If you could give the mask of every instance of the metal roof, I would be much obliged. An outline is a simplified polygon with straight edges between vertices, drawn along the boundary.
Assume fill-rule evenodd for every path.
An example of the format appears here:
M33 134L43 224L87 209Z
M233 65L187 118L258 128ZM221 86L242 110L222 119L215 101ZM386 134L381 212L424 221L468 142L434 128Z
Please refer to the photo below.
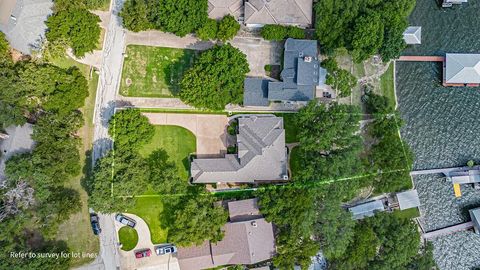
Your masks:
M455 172L451 172L450 171L449 176L453 184L463 184L476 183L480 183L480 171L478 170L469 170L467 171Z
M415 26L411 26L406 29L403 34L403 38L407 44L421 44L421 27Z
M420 206L420 202L417 191L415 190L408 190L410 191L401 192L396 194L398 202L399 202L400 210L402 210L416 207Z
M376 201L372 201L358 205L351 207L348 209L352 214L354 219L362 219L366 217L370 217L372 216L377 212L385 211L385 208L382 201L378 200L374 200Z
M469 212L471 219L474 224L475 233L480 234L480 208L476 208L474 209L470 209Z
M445 61L445 81L448 83L457 83L461 84L474 83L480 83L480 54L457 54L447 53Z

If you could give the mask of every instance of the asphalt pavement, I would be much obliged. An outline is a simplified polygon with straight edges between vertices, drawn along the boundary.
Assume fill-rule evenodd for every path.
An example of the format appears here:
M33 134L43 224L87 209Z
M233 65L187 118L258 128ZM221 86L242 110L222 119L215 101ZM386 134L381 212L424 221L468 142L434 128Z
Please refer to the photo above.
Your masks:
M118 14L123 4L123 0L112 0L110 10L111 15L106 33L103 49L102 61L100 69L100 79L98 84L95 108L93 121L95 126L94 132L93 153L93 162L107 153L112 147L112 141L108 134L108 122L114 112L116 94L120 81L123 62L123 56L125 45L125 32L122 26L121 20ZM96 264L91 265L91 269L101 269L112 270L120 268L120 260L117 245L118 241L114 223L113 215L109 215L99 214L102 231L100 235L100 259L94 263L100 262L101 268Z

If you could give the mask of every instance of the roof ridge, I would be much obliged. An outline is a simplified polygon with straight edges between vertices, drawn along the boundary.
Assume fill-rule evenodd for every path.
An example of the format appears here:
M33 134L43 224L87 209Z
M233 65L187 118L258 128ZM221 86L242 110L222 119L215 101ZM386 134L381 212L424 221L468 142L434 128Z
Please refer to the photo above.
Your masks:
M298 3L297 0L292 0L294 3L295 1L295 3L300 10L301 12L304 16L308 23L311 23L311 18L309 19L305 13L305 12Z

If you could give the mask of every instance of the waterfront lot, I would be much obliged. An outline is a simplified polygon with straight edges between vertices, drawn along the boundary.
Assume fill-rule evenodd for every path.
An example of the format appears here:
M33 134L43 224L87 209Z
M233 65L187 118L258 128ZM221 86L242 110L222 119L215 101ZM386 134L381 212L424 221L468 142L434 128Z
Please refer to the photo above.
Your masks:
M172 97L176 95L180 89L179 84L184 73L192 64L197 53L195 50L145 46L137 45L128 45L126 51L126 55L124 60L120 90L120 94L124 96L137 97Z

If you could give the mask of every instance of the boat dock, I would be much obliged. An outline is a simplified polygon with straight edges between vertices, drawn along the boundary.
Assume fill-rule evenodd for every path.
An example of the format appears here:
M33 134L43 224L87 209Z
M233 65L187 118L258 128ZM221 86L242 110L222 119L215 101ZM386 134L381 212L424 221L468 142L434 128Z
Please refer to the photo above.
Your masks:
M443 62L445 61L445 57L441 56L400 56L397 60L397 61L416 62Z
M422 234L422 237L427 240L431 239L435 237L447 235L457 232L468 230L473 228L474 224L472 221L468 221L470 222L467 222L455 225L437 230L429 232Z

